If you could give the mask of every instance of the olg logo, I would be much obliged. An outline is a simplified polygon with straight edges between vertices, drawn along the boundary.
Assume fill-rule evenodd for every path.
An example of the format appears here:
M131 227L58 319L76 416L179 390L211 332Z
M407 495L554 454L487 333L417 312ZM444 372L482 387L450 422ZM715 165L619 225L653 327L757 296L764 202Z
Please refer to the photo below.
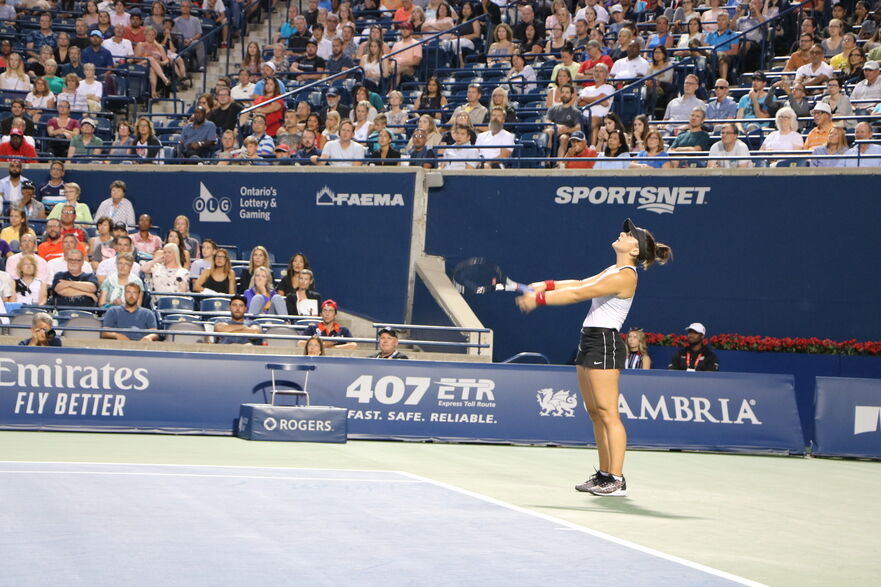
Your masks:
M232 207L232 201L228 197L218 198L214 197L213 195L204 184L200 182L200 195L193 202L193 208L199 215L199 222L232 222L228 215Z

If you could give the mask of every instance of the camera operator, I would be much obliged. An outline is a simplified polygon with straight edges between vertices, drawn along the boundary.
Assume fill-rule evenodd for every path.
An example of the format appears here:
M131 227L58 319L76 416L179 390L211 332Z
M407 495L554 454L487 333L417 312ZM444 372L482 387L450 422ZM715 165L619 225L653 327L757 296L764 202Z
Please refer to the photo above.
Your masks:
M19 342L19 346L47 346L60 347L62 345L53 328L53 318L48 314L44 312L39 312L33 315L32 322L32 336Z

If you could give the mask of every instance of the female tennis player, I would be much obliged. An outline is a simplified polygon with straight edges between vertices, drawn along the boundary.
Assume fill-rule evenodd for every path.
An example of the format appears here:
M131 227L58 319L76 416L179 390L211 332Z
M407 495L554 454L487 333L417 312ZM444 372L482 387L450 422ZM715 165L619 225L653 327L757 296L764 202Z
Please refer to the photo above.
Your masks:
M616 256L616 263L597 275L581 280L547 281L530 284L532 291L515 299L521 311L528 312L545 305L568 305L591 299L591 307L583 324L576 364L579 386L593 425L599 457L599 470L585 482L575 486L576 490L602 496L625 496L628 488L622 471L626 447L626 433L618 411L619 379L620 371L625 365L627 350L619 334L633 301L637 285L636 264L640 264L647 270L655 261L664 265L673 255L669 246L656 241L648 230L636 226L627 218L620 236L611 244Z

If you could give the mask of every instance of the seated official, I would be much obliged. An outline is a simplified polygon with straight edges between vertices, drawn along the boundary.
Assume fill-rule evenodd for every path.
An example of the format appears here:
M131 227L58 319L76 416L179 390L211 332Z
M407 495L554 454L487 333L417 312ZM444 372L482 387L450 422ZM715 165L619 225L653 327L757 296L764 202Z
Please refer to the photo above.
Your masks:
M236 295L230 299L230 318L224 321L217 322L214 327L214 333L255 334L262 334L262 329L251 320L245 317L247 302L244 296ZM256 339L249 339L242 337L219 337L215 340L217 344L260 344L260 341Z
M358 347L356 342L335 343L332 339L336 337L348 338L352 338L352 334L348 328L339 324L335 320L338 310L338 305L334 300L329 299L324 301L321 307L321 315L322 321L317 324L311 324L303 331L303 335L308 336L319 336L323 342L323 346L345 349L353 349ZM299 341L298 346L305 346L307 341Z
M33 315L32 320L31 337L23 340L18 343L19 346L47 346L58 347L62 346L61 340L57 337L53 328L53 319L48 313L42 312L38 312Z
M56 306L67 306L96 307L98 299L98 282L96 276L91 273L83 273L83 266L85 257L79 249L71 249L64 254L69 270L57 273L52 282L53 301Z
M719 371L719 363L714 351L705 343L706 327L700 323L692 323L687 328L688 346L680 350L673 358L668 368L672 370L699 371Z
M408 359L409 357L401 353L397 350L398 344L398 335L396 330L390 327L384 327L379 332L378 338L379 352L371 356L371 358L388 359Z
M143 293L141 283L132 281L126 284L124 290L124 305L116 305L107 310L103 318L103 325L104 329L119 328L125 330L135 329L144 330L157 330L157 321L154 313L140 305ZM103 331L100 337L108 339L136 341L155 341L159 339L159 332L147 334L140 332Z

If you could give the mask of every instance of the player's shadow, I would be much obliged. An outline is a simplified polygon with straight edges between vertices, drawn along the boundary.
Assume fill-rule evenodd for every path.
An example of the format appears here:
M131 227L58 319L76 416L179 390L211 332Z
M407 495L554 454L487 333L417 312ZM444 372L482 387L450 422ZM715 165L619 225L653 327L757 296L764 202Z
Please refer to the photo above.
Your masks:
M618 513L621 514L641 516L662 519L677 519L700 520L707 519L699 516L691 516L678 513L673 513L654 510L637 505L636 503L625 498L594 498L594 501L589 505L581 507L571 506L532 505L527 507L539 509L564 510L590 512Z

